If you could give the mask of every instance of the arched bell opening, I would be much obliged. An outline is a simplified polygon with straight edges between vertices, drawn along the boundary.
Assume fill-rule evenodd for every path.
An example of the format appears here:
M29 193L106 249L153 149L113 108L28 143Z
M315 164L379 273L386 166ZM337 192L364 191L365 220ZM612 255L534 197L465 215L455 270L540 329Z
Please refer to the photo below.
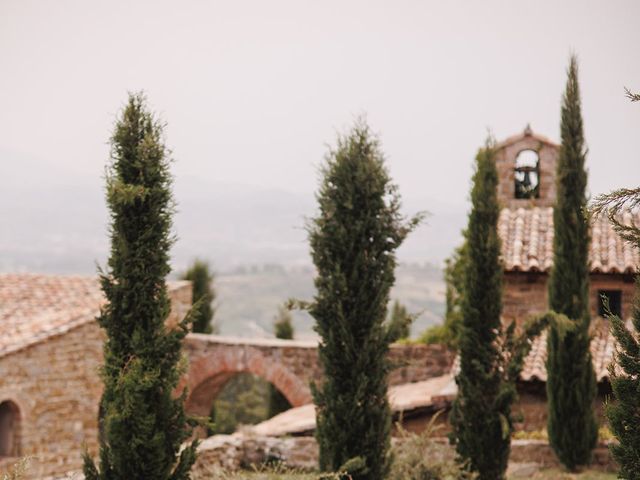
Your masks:
M514 173L515 199L526 199L539 198L539 194L540 190L539 185L540 180L539 163L539 154L533 150L522 150L516 158Z

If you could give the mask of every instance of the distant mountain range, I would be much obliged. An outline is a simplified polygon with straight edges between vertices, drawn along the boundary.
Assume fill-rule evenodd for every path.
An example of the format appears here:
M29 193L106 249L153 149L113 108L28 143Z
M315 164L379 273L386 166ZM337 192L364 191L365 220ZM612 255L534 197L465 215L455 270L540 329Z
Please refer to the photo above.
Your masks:
M54 164L0 150L3 172L0 191L0 271L26 271L93 274L97 263L104 265L109 252L108 217L104 197L104 180L97 172L92 174L66 171ZM314 215L316 204L313 191L303 193L263 187L226 184L207 179L181 176L175 178L174 189L177 207L174 225L177 241L172 252L174 268L181 272L195 256L207 259L222 273L244 265L274 263L288 266L310 266L305 220ZM459 242L461 226L464 222L464 207L438 199L405 199L404 208L408 215L423 210L431 212L425 224L412 233L398 253L400 261L440 264Z

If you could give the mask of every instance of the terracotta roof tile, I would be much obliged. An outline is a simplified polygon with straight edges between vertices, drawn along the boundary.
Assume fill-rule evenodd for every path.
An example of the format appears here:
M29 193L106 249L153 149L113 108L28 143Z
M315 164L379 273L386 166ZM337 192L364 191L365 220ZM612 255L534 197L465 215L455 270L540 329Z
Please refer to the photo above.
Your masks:
M500 213L498 231L502 241L502 256L507 271L534 271L546 272L550 270L553 260L553 209L549 207L534 207L514 209L504 208ZM616 234L607 218L603 216L593 220L591 232L592 237L589 254L592 273L633 273L640 264L640 253ZM640 212L626 212L622 220L628 224L633 222L640 225Z
M592 320L591 330L592 340L590 347L595 374L598 382L608 379L609 375L608 368L612 361L615 350L615 342L614 338L610 332L608 320L598 317ZM533 341L531 350L524 363L522 371L519 379L526 382L533 381L539 381L546 382L547 378L546 366L547 350L547 332L545 331ZM460 366L459 356L456 356L452 368L453 376L458 374Z
M605 319L598 317L592 321L591 333L592 337L591 348L592 360L598 383L609 378L608 367L612 363L615 347L615 341L610 332L609 326L609 322ZM547 335L545 331L543 334L534 341L531 352L526 359L520 379L524 381L546 381L547 375L545 364L547 351Z
M95 319L104 300L97 277L44 275L38 274L0 274L0 357L24 348L54 335L61 334ZM170 288L185 284L185 282L172 282Z

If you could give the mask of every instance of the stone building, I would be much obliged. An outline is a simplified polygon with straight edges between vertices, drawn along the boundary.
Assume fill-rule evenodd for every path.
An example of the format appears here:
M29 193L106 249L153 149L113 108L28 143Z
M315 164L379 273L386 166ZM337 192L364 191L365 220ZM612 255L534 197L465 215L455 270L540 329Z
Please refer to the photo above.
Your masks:
M81 464L81 447L83 443L94 455L97 449L98 427L98 405L102 390L98 370L102 360L103 332L95 320L103 300L97 279L93 277L32 275L28 274L1 274L0 279L0 472L22 456L32 457L28 478L40 478L78 470ZM191 303L191 287L189 282L173 282L169 287L172 305L171 323L183 317Z
M556 166L560 147L544 137L533 133L528 126L523 133L509 138L497 145L497 167L499 176L498 197L503 207L500 214L498 227L502 243L502 257L505 268L503 304L503 320L507 323L514 321L521 323L530 315L546 311L548 307L547 283L553 260L553 207L556 197ZM589 298L592 317L592 356L600 392L595 408L601 413L604 397L610 390L608 380L608 366L611 362L614 349L614 343L605 316L603 297L607 297L611 311L623 318L630 318L635 289L636 268L640 263L639 251L617 236L607 218L592 219L589 256L590 268L590 283ZM546 427L545 363L546 357L546 334L535 341L521 376L519 407L525 418L521 428L532 430ZM640 224L640 214L627 211L623 222Z
M497 145L497 166L499 175L498 198L503 207L499 220L499 234L502 240L502 254L505 267L505 281L503 317L506 322L514 320L521 321L531 314L545 311L547 307L547 279L553 260L553 206L556 197L555 176L559 146L527 129L521 134L510 138ZM602 296L607 295L612 311L623 317L629 316L634 293L634 281L636 269L640 258L636 249L617 235L606 218L602 217L592 222L589 258L591 271L590 280L590 297L591 311L594 318L603 316ZM625 221L638 223L640 215L628 213Z

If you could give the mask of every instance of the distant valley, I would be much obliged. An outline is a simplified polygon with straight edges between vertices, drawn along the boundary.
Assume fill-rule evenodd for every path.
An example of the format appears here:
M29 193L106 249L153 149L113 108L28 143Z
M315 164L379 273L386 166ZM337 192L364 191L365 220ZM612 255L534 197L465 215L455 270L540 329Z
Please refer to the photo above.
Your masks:
M311 267L284 268L278 265L262 265L264 266L245 267L217 275L215 282L217 295L215 320L219 327L221 334L255 337L272 337L274 319L279 305L288 299L312 300L314 292L313 280L314 272ZM420 313L412 328L412 336L416 336L427 327L441 322L444 312L444 286L441 269L429 264L401 264L397 270L397 282L391 293L392 300L399 300L413 313ZM294 326L297 339L311 339L316 337L313 327L313 319L305 312L294 312Z

